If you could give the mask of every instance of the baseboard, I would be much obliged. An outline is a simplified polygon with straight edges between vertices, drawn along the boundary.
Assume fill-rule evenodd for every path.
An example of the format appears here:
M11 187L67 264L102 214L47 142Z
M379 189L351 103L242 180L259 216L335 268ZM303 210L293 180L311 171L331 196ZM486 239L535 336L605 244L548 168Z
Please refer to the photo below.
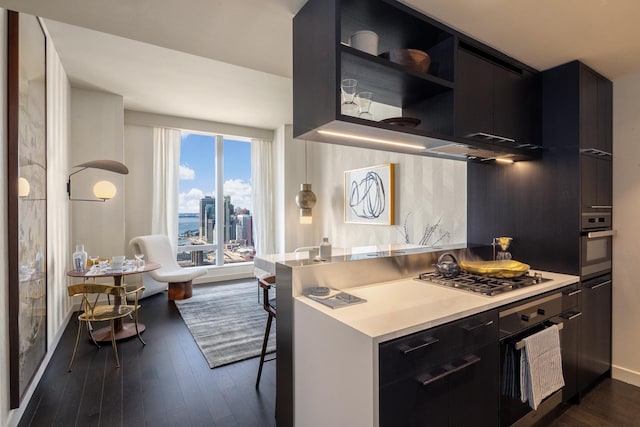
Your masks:
M612 378L616 379L635 386L640 387L640 372L635 371L615 365L612 365Z

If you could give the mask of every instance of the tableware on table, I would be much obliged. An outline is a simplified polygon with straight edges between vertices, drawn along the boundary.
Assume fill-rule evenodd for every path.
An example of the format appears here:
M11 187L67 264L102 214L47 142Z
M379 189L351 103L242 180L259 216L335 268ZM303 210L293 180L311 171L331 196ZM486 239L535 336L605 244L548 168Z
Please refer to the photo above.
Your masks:
M143 268L145 264L144 258L144 254L140 253L135 253L134 256L136 260L136 268Z
M341 94L342 100L341 111L342 115L357 116L360 110L358 106L355 101L355 97L357 88L358 81L355 79L343 79L341 82Z
M356 94L355 100L356 98L356 103L359 107L359 111L358 117L368 120L374 120L374 116L370 113L370 109L372 100L373 92L360 92Z
M122 270L124 265L125 257L126 256L113 256L112 259L111 266L111 270Z
M93 256L93 255L89 257L90 261L91 259L92 267L98 265L99 256Z
M375 32L367 30L358 31L351 35L349 42L350 46L361 51L374 55L378 55L378 36Z

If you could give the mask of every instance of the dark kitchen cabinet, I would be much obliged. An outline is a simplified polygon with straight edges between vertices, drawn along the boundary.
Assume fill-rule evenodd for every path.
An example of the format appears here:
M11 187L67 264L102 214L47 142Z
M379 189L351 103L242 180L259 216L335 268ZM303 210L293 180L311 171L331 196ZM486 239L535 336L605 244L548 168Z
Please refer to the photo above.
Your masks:
M484 51L461 41L457 53L455 103L455 135L463 138L482 139L497 143L520 145L541 145L541 88L538 74L516 63Z
M600 158L585 154L580 155L581 196L581 204L583 212L601 209L610 209L612 205L612 162L610 156L606 158Z
M579 391L583 392L602 376L610 372L611 366L611 332L612 322L611 318L612 312L611 306L612 300L612 285L611 274L592 279L582 282L581 305L582 314L580 329L580 360L578 372L578 385Z
M379 352L379 387L380 427L456 426L466 425L483 426L496 426L499 418L499 338L497 312L491 311L381 344ZM460 402L464 402L464 410L460 410Z
M601 76L585 66L579 67L580 113L580 148L583 150L596 150L595 154L611 154L612 150L612 82Z
M463 65L456 57L459 37L469 38L401 3L393 0L309 0L293 19L293 133L295 138L461 160L509 156L518 159L539 157L540 148L519 144L497 144L485 138L460 138L454 127L460 97L456 93L465 90L465 81L458 85L456 76ZM511 114L528 104L523 102L522 83L538 72L528 69L514 80L511 72L504 74L501 68L492 71L498 84L490 89L497 99L506 100L497 104L496 122L499 128L512 126ZM401 49L416 49L428 53L432 62L426 73L381 57L357 50L348 45L350 36L359 30L372 30L378 35L378 53ZM357 79L357 92L373 92L372 119L342 113L340 85L343 79ZM398 117L419 119L415 127L380 121ZM476 106L470 114L460 113L470 119L485 107ZM514 135L527 127L515 124L518 132L507 132ZM460 104L465 108L472 104Z
M581 203L583 211L591 211L599 209L609 209L612 205L612 82L601 76L585 66L579 66L579 72L579 143L581 155Z
M582 314L576 306L575 309L560 316L556 323L562 322L563 326L560 336L560 341L562 353L562 366L565 385L563 389L563 401L567 402L573 398L578 392L578 382L577 378L579 363L579 344L580 340L579 329Z
M375 144L364 141L340 137L334 134L351 134L380 139L392 139L421 145L427 149L445 145L444 136L453 134L453 98L454 32L435 21L397 2L381 0L309 0L293 19L293 129L294 137L327 142L417 153L416 148ZM374 31L378 36L378 52L407 48L423 50L431 56L431 65L427 73L420 72L384 58L357 50L348 45L351 34L364 29ZM357 92L372 91L374 121L341 113L341 83L342 79L357 79ZM421 122L415 129L379 122L379 120L399 116L417 118Z

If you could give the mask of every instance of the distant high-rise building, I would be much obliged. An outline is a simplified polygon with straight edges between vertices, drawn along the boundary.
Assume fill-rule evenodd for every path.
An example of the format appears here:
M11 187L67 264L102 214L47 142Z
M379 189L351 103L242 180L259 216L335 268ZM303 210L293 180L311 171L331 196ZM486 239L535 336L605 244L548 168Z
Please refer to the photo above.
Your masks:
M207 196L200 200L200 237L208 243L213 243L215 238L214 236L215 220L215 199L209 196Z
M244 240L247 246L253 246L252 225L252 216L248 214L240 214L236 216L237 221L236 226L236 240Z
M230 201L230 196L224 196L224 242L228 242L236 239L236 231L235 227L236 217L234 210L234 205Z

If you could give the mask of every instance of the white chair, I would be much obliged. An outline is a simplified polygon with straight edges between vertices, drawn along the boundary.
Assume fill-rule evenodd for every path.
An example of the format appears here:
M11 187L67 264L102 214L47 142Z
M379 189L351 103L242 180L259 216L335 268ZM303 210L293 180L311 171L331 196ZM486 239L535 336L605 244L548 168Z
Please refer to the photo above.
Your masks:
M204 269L192 269L182 268L178 263L176 259L176 255L173 251L168 237L164 235L148 235L132 238L129 244L133 247L135 253L144 253L145 260L151 262L157 262L162 266L158 269L147 273L151 278L158 282L168 283L168 296L169 300L178 300L190 298L192 295L192 280L207 273Z

